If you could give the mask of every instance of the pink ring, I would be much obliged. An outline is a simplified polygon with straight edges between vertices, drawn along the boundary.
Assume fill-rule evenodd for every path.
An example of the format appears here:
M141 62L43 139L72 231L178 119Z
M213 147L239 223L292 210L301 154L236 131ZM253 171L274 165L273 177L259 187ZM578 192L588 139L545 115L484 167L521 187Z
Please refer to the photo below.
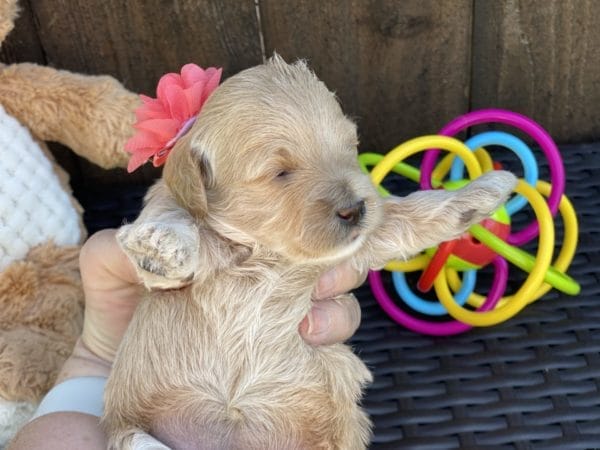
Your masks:
M564 169L558 148L548 133L536 122L520 114L500 109L485 109L468 113L453 120L438 133L447 136L452 136L475 125L486 123L500 123L512 126L521 130L527 134L539 144L549 162L551 185L551 190L548 200L548 205L553 217L556 213L565 187L565 176ZM436 163L440 152L437 148L426 151L421 166L420 189L432 189L431 182L431 174ZM539 226L536 219L525 228L508 236L507 242L518 247L528 242L539 234Z
M411 330L422 334L434 336L448 336L462 333L471 329L473 327L456 320L444 322L432 322L416 318L399 308L386 291L379 271L369 271L369 278L370 285L376 299L384 311L396 322ZM495 270L492 285L485 302L476 310L482 312L492 310L504 293L508 276L508 264L504 258L497 256L492 260Z

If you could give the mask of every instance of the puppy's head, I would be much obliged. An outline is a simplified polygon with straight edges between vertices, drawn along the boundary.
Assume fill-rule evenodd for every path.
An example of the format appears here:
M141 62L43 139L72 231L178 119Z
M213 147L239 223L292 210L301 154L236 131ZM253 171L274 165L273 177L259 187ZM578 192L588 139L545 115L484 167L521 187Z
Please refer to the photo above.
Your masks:
M343 114L335 97L301 61L289 66L277 54L266 64L246 70L228 79L212 95L205 105L192 131L173 149L165 168L164 179L180 204L197 216L203 216L223 234L237 241L263 245L294 260L318 260L344 257L359 248L365 236L378 223L380 212L379 198L367 177L360 170L357 164L357 127Z

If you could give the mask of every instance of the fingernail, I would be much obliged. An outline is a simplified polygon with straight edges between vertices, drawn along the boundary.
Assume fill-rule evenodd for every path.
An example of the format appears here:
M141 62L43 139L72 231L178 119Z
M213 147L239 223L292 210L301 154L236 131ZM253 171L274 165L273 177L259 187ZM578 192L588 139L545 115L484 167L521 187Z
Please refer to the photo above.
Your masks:
M337 274L336 269L331 269L320 277L317 286L315 290L315 298L320 299L324 299L329 297L333 294L335 287L336 278Z
M331 323L331 317L328 310L321 309L317 306L313 306L312 310L307 316L308 321L308 325L307 334L314 336L320 335L329 331Z

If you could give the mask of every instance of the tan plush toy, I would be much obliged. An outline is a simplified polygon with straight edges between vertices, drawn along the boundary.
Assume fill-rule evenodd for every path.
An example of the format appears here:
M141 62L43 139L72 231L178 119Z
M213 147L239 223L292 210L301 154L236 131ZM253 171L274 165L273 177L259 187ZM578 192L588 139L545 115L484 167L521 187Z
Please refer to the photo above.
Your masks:
M81 218L81 208L71 194L66 173L56 165L43 141L58 141L102 168L126 167L128 156L122 148L133 130L134 110L139 104L138 96L126 90L113 78L104 76L86 76L27 63L11 65L0 65L0 212L0 449L7 442L24 422L28 420L40 400L53 384L58 371L68 356L81 330L83 311L83 297L78 266L79 245L86 238ZM11 29L17 12L16 0L0 0L0 43Z

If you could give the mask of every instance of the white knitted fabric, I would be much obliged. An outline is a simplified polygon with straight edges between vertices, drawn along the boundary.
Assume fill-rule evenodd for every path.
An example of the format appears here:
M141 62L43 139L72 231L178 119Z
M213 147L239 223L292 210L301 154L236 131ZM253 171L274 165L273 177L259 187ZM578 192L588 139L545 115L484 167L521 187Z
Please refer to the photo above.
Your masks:
M81 239L77 212L71 203L69 195L62 188L58 177L53 170L52 165L26 129L0 106L0 271L16 260L22 259L33 246L52 240L59 245L75 245Z

